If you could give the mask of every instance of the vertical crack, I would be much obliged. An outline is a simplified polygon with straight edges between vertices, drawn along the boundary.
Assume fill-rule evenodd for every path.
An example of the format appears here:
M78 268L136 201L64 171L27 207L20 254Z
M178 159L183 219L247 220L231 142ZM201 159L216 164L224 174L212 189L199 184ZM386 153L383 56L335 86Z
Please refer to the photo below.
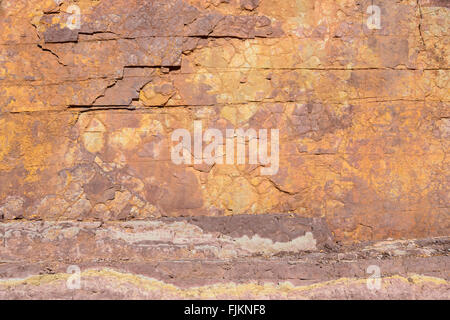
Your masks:
M422 43L422 44L426 49L426 43L425 43L422 31L422 25L421 25L423 17L422 9L421 7L420 0L417 0L417 4L419 11L419 22L418 27L419 33Z

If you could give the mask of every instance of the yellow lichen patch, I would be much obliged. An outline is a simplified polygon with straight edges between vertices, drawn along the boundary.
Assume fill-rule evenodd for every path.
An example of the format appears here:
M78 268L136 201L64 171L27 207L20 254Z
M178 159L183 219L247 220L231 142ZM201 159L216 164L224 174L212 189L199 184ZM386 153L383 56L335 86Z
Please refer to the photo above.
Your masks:
M162 124L159 120L154 119L154 116L146 114L145 114L140 117L140 126L139 130L146 133L146 135L154 135L163 134L164 132L164 128Z
M246 178L240 176L239 171L234 166L218 165L213 170L213 175L208 179L206 187L204 190L204 195L209 205L219 208L224 208L234 214L251 213L255 213L256 206L254 206L258 200L258 195L255 189Z
M169 81L161 79L157 79L146 85L141 91L140 94L140 100L144 105L149 106L164 106L175 93L175 89L172 83Z
M0 118L0 145L2 146L0 149L0 170L7 170L11 169L11 165L6 162L5 159L6 155L10 152L12 146L9 142L10 139L7 134L11 131L12 125L13 124L9 122L4 118Z
M119 149L132 150L136 148L141 142L141 132L135 128L124 128L114 132L110 134L109 139L109 143L114 147Z
M233 125L238 126L243 123L244 123L250 119L256 112L258 110L258 106L255 104L245 104L247 105L237 106L239 107L233 106L224 106L221 110L221 116L232 123Z
M104 136L102 133L96 132L87 132L83 134L83 143L86 150L92 153L95 153L101 151L104 145Z
M63 124L67 117L57 119L57 115L50 115L45 118L38 118L30 116L15 117L17 116L6 117L0 120L1 139L3 143L0 153L1 167L4 171L19 167L21 164L27 173L23 182L35 182L39 180L39 172L45 169L52 163L52 159L56 158L65 152L65 148L55 145L54 138L64 133L66 128ZM11 156L12 151L15 155Z
M345 56L333 58L331 57L336 51L345 54L351 54L359 50L351 45L335 39L311 39L283 38L281 39L253 39L249 40L227 39L219 39L212 42L210 46L196 50L195 55L188 56L186 60L195 67L201 67L221 70L240 69L244 70L250 68L266 69L289 68L350 68L358 62L359 57L354 60ZM364 56L365 60L370 60L369 57Z
M103 148L105 143L105 135L106 129L102 122L95 118L91 120L90 124L82 136L84 146L86 150L92 153L100 152Z

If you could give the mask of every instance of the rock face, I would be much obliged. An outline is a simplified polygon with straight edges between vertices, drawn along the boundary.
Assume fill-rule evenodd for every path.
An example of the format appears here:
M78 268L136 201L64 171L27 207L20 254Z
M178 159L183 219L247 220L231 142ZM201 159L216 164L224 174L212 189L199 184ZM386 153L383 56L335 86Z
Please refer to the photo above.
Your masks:
M0 298L46 297L87 298L227 298L449 298L450 175L450 102L449 98L450 8L447 0L378 1L360 0L38 0L0 0L0 226ZM194 144L196 123L222 134L224 145L230 140L227 130L255 130L260 153L262 144L261 130L279 130L277 169L271 174L262 174L269 164L251 161L250 151L239 163L239 154L227 161L208 162ZM180 129L192 133L193 139L182 148L193 162L178 164L173 160L174 134ZM365 280L368 265L380 266L384 287L377 291L367 291ZM70 264L81 268L83 287L74 291L65 287ZM240 143L251 151L251 137ZM274 155L273 135L267 149ZM224 156L235 152L224 146Z

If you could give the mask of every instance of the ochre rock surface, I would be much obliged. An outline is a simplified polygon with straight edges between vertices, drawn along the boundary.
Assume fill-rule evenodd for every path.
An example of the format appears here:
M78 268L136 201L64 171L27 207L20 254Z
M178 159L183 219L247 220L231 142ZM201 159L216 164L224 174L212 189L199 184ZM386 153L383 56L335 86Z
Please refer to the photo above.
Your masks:
M0 0L0 242L0 298L43 297L186 298L449 298L450 172L450 94L449 73L450 41L450 6L447 0L301 0ZM262 164L176 164L171 160L172 134L177 128L194 132L194 123L200 120L204 129L279 129L279 168L275 175L261 175ZM379 264L385 287L376 293L366 289L366 267ZM81 267L84 288L73 292L64 287L69 264ZM380 29L368 29L368 7L376 2L380 9Z

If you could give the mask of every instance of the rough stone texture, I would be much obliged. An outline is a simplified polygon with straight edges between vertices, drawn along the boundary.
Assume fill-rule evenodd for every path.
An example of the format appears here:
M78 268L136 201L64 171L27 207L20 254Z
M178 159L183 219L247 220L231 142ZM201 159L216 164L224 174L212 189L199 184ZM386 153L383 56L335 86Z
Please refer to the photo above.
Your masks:
M450 102L449 98L450 8L448 0L373 1L369 0L63 0L0 0L0 234L0 298L106 298L224 298L449 298L450 172ZM201 120L204 128L280 129L280 169L275 176L262 176L256 165L175 165L170 159L171 133L178 128L193 130L194 120ZM376 294L365 287L367 265L380 265L385 287ZM83 270L83 290L71 291L64 287L67 266L76 264ZM381 7L381 30L368 30L366 8L373 3ZM81 7L81 29L70 30L67 25L72 3Z

